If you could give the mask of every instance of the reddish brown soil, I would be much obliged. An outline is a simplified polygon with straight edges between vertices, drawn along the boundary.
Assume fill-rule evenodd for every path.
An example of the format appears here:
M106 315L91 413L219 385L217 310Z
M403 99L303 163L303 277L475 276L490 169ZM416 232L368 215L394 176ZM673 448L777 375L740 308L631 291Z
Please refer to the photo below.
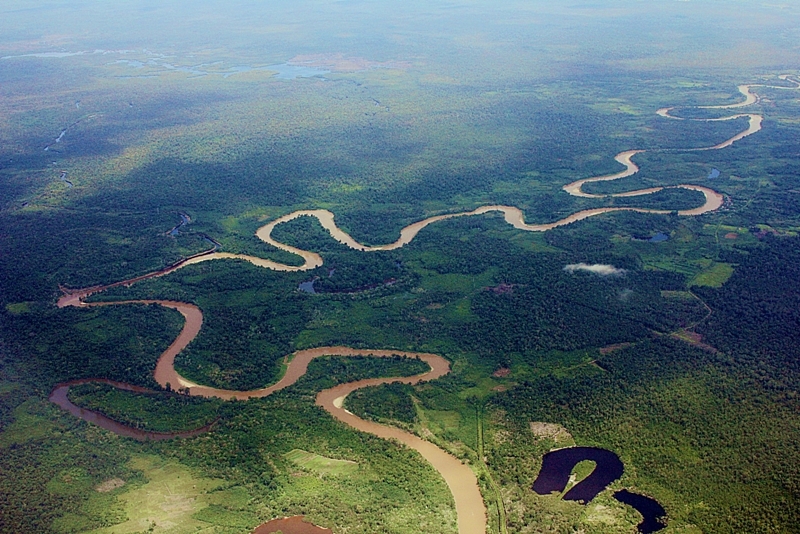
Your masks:
M332 530L314 525L304 521L304 516L296 516L280 519L274 519L257 527L252 534L272 534L280 531L284 534L333 534Z
M716 348L701 341L703 339L702 335L695 332L685 331L680 332L672 334L671 336L691 344L697 347L712 353L720 352Z
M623 349L628 347L632 345L632 343L617 343L603 347L599 349L600 354L605 355L614 351Z
M485 288L486 290L498 295L503 294L509 294L513 292L514 284L509 284L501 283L500 285Z

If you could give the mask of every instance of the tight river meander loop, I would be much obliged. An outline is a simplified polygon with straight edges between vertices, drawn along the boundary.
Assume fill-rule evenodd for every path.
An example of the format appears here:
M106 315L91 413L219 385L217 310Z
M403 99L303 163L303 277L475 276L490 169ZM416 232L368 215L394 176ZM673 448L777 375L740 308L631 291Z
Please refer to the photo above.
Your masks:
M229 391L195 384L181 377L174 368L174 359L200 332L203 319L201 310L193 304L161 300L149 300L85 303L83 299L107 289L165 275L188 265L218 259L241 259L258 266L279 271L305 271L321 266L324 260L318 253L302 250L274 240L271 235L276 226L302 216L315 217L334 239L356 250L369 251L398 249L411 242L421 230L430 224L451 218L479 215L497 211L503 213L506 222L519 230L539 232L546 231L594 216L617 211L664 214L671 211L633 207L609 207L583 210L549 224L526 224L521 209L511 206L489 205L471 211L433 216L412 224L402 229L398 240L390 244L370 247L359 243L335 224L333 212L325 210L300 210L281 217L260 228L256 234L264 242L282 250L301 256L305 262L299 266L291 266L252 256L219 252L214 249L188 258L165 269L112 284L75 290L65 290L57 306L102 306L140 303L160 305L178 310L185 317L185 324L178 337L160 357L154 373L156 381L165 388L168 383L174 388L188 388L189 395L241 399L267 396L296 382L305 373L310 360L322 356L361 356L386 357L394 354L420 358L430 365L431 371L411 377L372 379L347 383L322 391L317 395L316 403L337 419L354 428L387 439L395 439L416 450L442 475L453 495L456 506L459 534L486 534L486 511L474 471L456 458L431 443L398 428L381 425L358 418L343 408L344 398L351 392L363 387L394 382L413 384L437 379L450 371L449 362L439 355L389 350L365 350L346 347L320 347L296 352L283 378L274 385L253 391ZM562 187L568 194L585 198L630 197L655 193L665 188L658 187L608 195L597 195L584 192L582 188L585 183L616 180L634 175L640 169L631 159L645 150L627 150L615 156L615 160L626 168L622 172L578 180ZM727 140L710 147L670 150L674 152L719 150L761 130L763 116L745 113L714 119L682 119L672 114L675 108L661 108L656 114L667 119L712 122L748 117L748 128ZM51 395L52 400L75 415L98 424L122 435L127 435L124 425L101 424L102 415L72 405L65 396L72 383L58 385ZM673 187L702 192L706 201L697 208L678 211L681 216L696 216L717 210L723 205L723 195L709 188L691 184L681 184ZM702 107L706 109L727 109L742 108L758 102L760 97L752 91L752 87L767 87L777 89L799 89L800 82L784 74L780 79L794 86L741 85L737 88L746 100L734 104ZM133 386L107 381L102 382L130 390ZM161 439L152 432L151 439ZM185 434L162 435L174 437Z

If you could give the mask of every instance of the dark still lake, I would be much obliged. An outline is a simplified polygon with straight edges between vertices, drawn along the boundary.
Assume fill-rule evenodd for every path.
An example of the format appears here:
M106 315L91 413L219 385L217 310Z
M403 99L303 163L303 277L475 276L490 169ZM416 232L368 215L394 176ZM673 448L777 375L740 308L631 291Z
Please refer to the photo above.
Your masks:
M538 494L545 495L555 492L562 492L566 487L573 469L579 462L588 460L596 462L596 468L591 474L573 487L564 495L564 499L588 503L593 499L612 482L620 478L624 471L624 466L616 454L608 450L592 447L573 447L552 451L544 455L542 467L538 476L534 482L533 489Z
M643 516L644 520L637 527L639 532L643 534L648 534L659 531L666 528L665 518L666 516L666 511L659 503L652 498L632 493L627 490L622 490L614 493L614 498L621 502L634 508Z

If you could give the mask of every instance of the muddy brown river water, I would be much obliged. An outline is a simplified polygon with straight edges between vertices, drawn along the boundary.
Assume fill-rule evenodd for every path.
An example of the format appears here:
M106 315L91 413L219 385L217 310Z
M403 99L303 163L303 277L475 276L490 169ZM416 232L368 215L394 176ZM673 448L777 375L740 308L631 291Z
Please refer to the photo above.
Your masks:
M274 519L257 527L251 534L273 534L279 532L283 534L333 534L332 530L314 525L305 521L303 516L296 516L286 518Z
M68 395L70 387L91 383L101 383L113 386L118 389L140 393L159 393L148 389L128 384L104 379L80 379L58 384L49 395L49 400L76 417L92 423L123 437L127 437L141 441L158 441L179 438L195 437L208 431L214 425L212 423L193 430L174 432L156 432L143 430L126 425L114 420L99 412L79 407L69 400Z
M343 346L321 347L294 352L283 377L271 386L250 391L234 391L199 385L183 378L174 367L174 358L199 334L203 321L202 311L192 304L163 300L133 300L113 302L86 303L67 295L58 302L60 306L92 307L128 304L156 304L177 310L185 317L185 323L179 335L158 359L154 375L157 382L163 387L182 388L191 396L216 397L228 400L264 397L292 385L306 373L309 363L316 358L326 356L344 356L390 357L395 355L420 359L429 365L430 371L409 377L395 377L368 379L344 384L322 391L317 395L316 403L337 419L353 428L386 439L394 439L417 451L441 474L452 494L456 505L459 534L484 534L486 526L486 511L475 474L472 469L453 456L434 445L400 429L366 421L357 417L343 408L344 399L351 392L361 388L397 382L414 384L439 378L450 372L449 361L436 354L390 350L357 349ZM70 385L96 381L89 379L58 385L51 394L49 399L76 416L124 436L139 439L170 439L176 437L191 437L207 431L209 427L181 433L153 433L131 428L90 410L82 409L69 401L67 395ZM148 391L143 388L105 380L98 381L133 391Z

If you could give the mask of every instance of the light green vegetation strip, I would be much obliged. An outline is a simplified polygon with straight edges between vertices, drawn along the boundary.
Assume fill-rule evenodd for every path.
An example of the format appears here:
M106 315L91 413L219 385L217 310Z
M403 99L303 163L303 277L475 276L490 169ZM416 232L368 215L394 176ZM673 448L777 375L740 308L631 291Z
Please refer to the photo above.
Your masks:
M306 469L322 474L329 475L345 475L358 471L358 463L347 460L339 460L312 453L299 449L295 449L283 455L289 460L300 467Z
M478 452L482 473L492 491L498 516L498 529L500 534L508 534L506 511L504 502L499 487L492 476L491 471L486 463L484 448L483 411L482 406L476 406L477 443Z
M708 268L695 276L692 280L690 286L702 286L718 288L722 286L730 277L733 274L734 270L733 266L727 263L714 263Z
M2 433L0 433L0 448L22 444L30 441L44 438L50 435L56 428L49 419L39 412L36 401L31 399L24 402L15 408L13 412L13 422L3 429ZM4 385L2 393L5 394L14 391L11 386Z

